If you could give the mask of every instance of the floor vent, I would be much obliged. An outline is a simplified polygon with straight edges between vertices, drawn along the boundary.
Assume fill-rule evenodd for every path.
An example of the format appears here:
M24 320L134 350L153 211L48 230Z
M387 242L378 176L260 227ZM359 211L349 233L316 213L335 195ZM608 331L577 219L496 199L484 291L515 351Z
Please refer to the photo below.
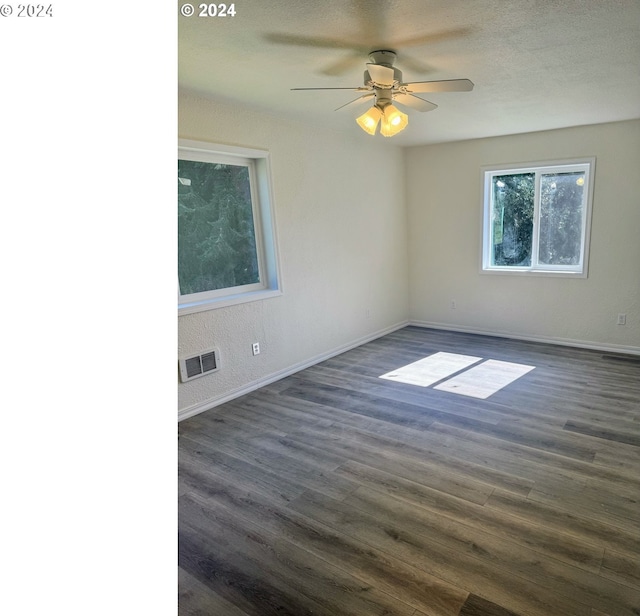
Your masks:
M219 350L216 348L203 352L202 354L179 360L181 382L185 382L209 374L218 370L220 363Z

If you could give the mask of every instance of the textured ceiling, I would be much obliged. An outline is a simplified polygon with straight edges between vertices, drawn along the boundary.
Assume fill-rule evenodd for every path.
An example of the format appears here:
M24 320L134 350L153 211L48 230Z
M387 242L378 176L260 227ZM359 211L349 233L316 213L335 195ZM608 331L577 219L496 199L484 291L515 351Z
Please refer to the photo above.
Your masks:
M323 0L241 0L235 3L235 17L198 17L199 4L193 17L179 16L179 86L221 102L243 105L373 139L404 146L527 132L640 117L640 0ZM361 87L368 51L382 48L396 51L405 82L467 78L476 84L473 92L421 94L439 107L428 113L409 111L409 127L402 133L389 139L364 134L354 121L370 104L354 105L338 111L333 110L359 95L348 91L306 92L290 91L297 87Z

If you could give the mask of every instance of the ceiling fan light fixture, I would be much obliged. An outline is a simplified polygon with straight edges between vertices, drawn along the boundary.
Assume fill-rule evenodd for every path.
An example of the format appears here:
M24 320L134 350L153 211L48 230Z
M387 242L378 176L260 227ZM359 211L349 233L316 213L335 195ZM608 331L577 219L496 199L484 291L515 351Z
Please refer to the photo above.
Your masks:
M408 127L408 116L397 109L392 103L393 101L421 112L427 112L436 109L437 105L416 95L415 93L439 92L467 92L473 90L474 84L468 79L454 79L403 83L402 72L393 66L396 56L395 52L383 49L369 52L370 62L366 64L367 68L364 73L364 85L356 87L330 87L293 88L293 90L350 90L360 93L359 97L340 106L336 110L376 97L374 106L355 120L364 131L374 136L380 123L380 132L384 137L392 137Z
M374 106L365 113L357 118L356 121L361 128L370 135L375 135L378 124L382 116L382 111L376 106Z
M380 130L381 134L386 137L394 136L403 130L408 126L408 116L400 111L395 106L389 104L384 107L382 120Z

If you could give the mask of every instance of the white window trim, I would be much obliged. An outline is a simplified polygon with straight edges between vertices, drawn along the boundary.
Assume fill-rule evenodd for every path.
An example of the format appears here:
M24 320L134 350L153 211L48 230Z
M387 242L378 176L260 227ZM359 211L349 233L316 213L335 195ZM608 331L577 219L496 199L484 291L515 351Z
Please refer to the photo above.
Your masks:
M595 156L575 159L481 166L482 202L481 206L482 218L480 273L492 275L542 276L580 278L588 278L588 272L591 223L595 172ZM585 205L583 209L583 231L581 249L582 261L580 265L571 267L547 265L543 267L532 266L528 267L502 266L491 265L491 203L492 195L490 178L494 175L552 171L574 170L581 167L586 168L587 180L586 184ZM536 174L534 222L533 235L534 239L532 263L536 263L539 239L539 208L537 204L539 193L539 175Z
M181 295L178 283L178 312L180 316L278 296L282 294L277 244L275 218L271 181L270 155L268 151L189 140L178 140L178 159L208 162L224 162L247 165L249 169L257 254L261 281L255 284L185 295Z

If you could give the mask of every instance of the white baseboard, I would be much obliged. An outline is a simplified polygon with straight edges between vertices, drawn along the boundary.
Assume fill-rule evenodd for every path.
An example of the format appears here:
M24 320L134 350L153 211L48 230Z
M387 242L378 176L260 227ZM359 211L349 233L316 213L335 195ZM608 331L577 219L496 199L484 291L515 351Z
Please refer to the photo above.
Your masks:
M525 335L504 331L498 331L464 327L460 326L434 322L418 321L412 320L407 324L413 326L458 332L515 339L519 340L590 349L613 353L618 353L636 355L640 355L640 347L627 345L618 345L571 339Z
M178 412L178 422L208 410L286 377L340 354L405 327L411 323L404 321L346 344L327 352L268 375L229 392L222 396L209 399L201 403L183 409Z
M294 365L256 380L216 398L211 398L201 403L183 409L178 412L178 422L220 405L314 365L400 329L409 325L418 327L506 338L596 350L606 352L640 355L640 347L625 345L617 345L570 339L524 335L512 332L463 327L442 323L412 320L399 323Z

